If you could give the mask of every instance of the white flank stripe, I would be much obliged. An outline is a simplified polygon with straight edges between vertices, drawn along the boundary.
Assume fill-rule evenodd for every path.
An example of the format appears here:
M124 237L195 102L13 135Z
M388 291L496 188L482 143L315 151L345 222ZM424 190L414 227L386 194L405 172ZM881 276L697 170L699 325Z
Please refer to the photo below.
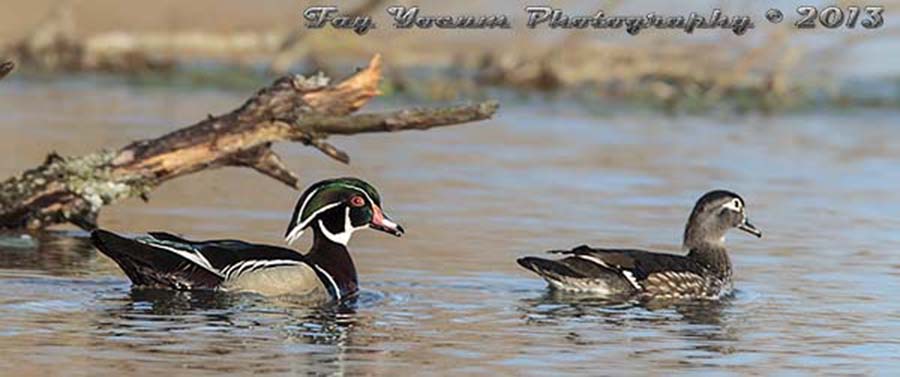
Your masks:
M236 268L234 272L235 276L239 276L248 270L252 270L253 266L257 265L257 261L249 261L242 263L240 267Z
M341 293L340 289L330 274L329 274L323 269L317 265L313 264L312 266L315 268L328 278L328 280L333 287L336 295L336 299L339 300L341 299Z
M643 289L635 278L632 272L627 270L622 270L622 274L624 275L634 288L639 289L639 290Z
M231 265L227 266L223 269L222 270L223 275L224 275L227 277L229 277L231 273L231 270L238 264L233 264L235 265Z
M302 265L303 262L292 260L249 260L245 261L241 261L226 267L223 271L227 279L234 279L239 277L245 273L254 271L263 268L275 266Z

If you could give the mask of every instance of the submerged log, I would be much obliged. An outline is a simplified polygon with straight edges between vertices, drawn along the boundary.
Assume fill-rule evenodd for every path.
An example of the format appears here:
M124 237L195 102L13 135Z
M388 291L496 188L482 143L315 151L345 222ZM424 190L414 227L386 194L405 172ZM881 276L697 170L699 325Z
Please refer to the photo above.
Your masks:
M196 124L153 139L137 141L115 151L102 151L79 157L63 157L51 152L42 165L0 183L0 229L37 229L68 222L85 229L95 229L99 212L102 207L126 198L139 197L147 200L149 192L164 182L174 178L203 170L227 166L249 167L299 190L298 178L283 165L280 158L270 147L276 141L292 141L315 147L330 157L346 163L350 161L348 154L327 142L326 137L335 134L346 135L369 132L385 132L451 125L490 118L498 108L498 103L491 101L468 106L350 115L377 94L381 68L379 56L375 56L366 68L336 85L330 85L323 75L304 77L297 75L283 77L256 93L237 109L219 116L210 116Z

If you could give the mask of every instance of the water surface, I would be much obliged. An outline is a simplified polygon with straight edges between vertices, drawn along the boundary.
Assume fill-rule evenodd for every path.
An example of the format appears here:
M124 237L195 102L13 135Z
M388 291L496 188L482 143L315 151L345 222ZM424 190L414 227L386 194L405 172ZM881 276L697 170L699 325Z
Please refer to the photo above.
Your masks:
M343 166L300 144L280 144L276 148L305 184L333 176L358 175L380 188L386 210L409 230L402 239L361 231L350 244L364 290L355 304L311 309L253 296L134 290L112 262L89 247L83 232L66 229L27 236L12 234L0 237L0 368L8 375L237 374L282 375L303 372L332 374L465 373L506 374L646 374L652 370L707 374L895 374L900 371L900 308L896 296L900 274L900 190L899 112L850 110L765 117L663 116L638 112L595 112L556 101L506 102L497 119L477 124L415 132L337 137L331 141L351 154L354 164ZM683 224L695 200L707 189L728 188L744 195L751 219L766 233L761 241L737 232L727 239L735 269L737 293L723 302L650 308L547 292L542 281L515 265L515 258L549 249L582 245L643 247L678 253ZM50 150L70 156L161 134L241 104L243 93L127 87L111 83L73 80L62 83L5 82L0 88L0 175L7 176L39 163ZM152 193L150 203L132 200L104 209L101 226L130 234L163 229L196 238L230 237L279 244L298 193L249 169L228 168L200 173L169 182ZM380 100L366 110L400 107L404 104Z

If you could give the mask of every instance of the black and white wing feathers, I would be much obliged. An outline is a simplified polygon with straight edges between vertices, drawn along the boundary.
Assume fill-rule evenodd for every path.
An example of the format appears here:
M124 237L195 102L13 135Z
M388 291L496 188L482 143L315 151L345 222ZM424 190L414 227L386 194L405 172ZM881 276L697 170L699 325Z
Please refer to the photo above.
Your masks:
M593 248L583 245L570 250L554 250L548 252L568 256L559 262L585 271L589 265L595 268L604 269L622 277L636 290L645 295L656 297L696 295L701 296L706 295L711 286L711 282L708 276L708 268L687 257L679 255L660 253L634 249L613 249Z
M250 272L267 268L308 264L304 256L290 249L266 245L254 244L236 240L191 241L168 233L154 232L144 237L126 238L104 230L97 230L92 233L92 241L99 250L114 260L123 270L135 285L163 287L181 289L215 288L228 281Z

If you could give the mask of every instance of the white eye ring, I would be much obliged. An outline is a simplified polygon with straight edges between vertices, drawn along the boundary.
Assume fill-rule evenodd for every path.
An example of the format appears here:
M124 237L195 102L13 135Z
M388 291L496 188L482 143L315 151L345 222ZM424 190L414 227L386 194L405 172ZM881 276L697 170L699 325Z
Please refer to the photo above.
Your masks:
M739 199L735 199L732 201L728 202L723 205L723 208L726 208L737 212L741 212L742 203Z

